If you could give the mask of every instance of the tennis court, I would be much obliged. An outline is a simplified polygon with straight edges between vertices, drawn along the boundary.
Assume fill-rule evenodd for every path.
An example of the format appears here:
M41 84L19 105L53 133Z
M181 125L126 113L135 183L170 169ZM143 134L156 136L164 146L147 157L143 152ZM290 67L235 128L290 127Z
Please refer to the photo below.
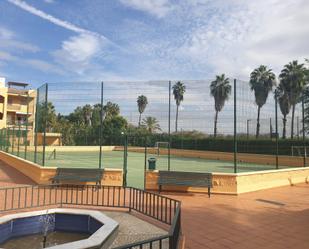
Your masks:
M181 157L171 156L170 161L170 169L176 171L207 172L214 172L233 173L233 169L234 165L232 161L209 160L197 158ZM45 166L68 167L81 167L98 168L99 154L95 151L80 151L76 152L62 151L56 151L56 158L53 153L49 151L50 152L46 152L46 157ZM143 187L144 183L144 176L145 154L136 152L128 152L127 167L128 171L127 178L127 182L129 186L139 187ZM102 168L114 168L123 169L124 161L124 151L103 151L102 156ZM275 165L267 165L248 163L244 163L238 162L238 172L250 172L264 170L274 169ZM168 155L147 154L147 159L154 156L157 160L157 169L162 170L168 170Z

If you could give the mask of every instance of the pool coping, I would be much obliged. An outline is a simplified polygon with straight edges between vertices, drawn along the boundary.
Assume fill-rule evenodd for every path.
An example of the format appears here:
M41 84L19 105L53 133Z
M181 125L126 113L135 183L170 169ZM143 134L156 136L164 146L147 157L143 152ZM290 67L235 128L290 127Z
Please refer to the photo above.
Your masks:
M84 215L88 215L100 222L104 225L86 239L76 241L54 246L47 248L52 249L69 249L73 248L77 249L96 248L107 248L111 242L112 243L115 236L118 230L119 226L118 222L110 218L99 211L95 211L82 209L59 208L47 209L35 211L12 214L7 215L0 217L0 224L2 224L18 218L24 218L33 216L37 216L46 214L48 209L48 214L60 213L63 214ZM0 249L5 249L4 247Z

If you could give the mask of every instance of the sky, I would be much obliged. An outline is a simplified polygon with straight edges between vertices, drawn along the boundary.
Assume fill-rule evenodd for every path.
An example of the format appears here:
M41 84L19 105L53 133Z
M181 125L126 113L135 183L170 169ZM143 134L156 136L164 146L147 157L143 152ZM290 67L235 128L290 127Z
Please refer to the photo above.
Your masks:
M285 64L295 59L302 61L309 56L309 0L263 0L259 1L235 0L90 0L0 0L0 75L11 81L29 82L36 86L46 82L63 82L112 80L123 81L127 80L212 79L217 74L225 73L228 77L248 80L251 71L261 64L268 65L277 75Z

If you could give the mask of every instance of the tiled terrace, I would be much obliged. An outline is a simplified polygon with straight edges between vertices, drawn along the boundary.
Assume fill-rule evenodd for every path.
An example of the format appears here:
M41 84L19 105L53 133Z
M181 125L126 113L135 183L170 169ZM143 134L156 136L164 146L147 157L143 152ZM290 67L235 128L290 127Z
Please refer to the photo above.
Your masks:
M168 196L182 201L182 222L183 230L186 240L186 248L192 249L205 248L235 248L240 249L244 248L248 249L255 248L273 249L284 248L309 248L309 184L301 184L291 187L283 187L251 193L238 196L218 195L214 195L209 199L206 195L198 194L168 194ZM0 161L0 186L10 186L22 184L34 184L31 180L12 168L7 166Z

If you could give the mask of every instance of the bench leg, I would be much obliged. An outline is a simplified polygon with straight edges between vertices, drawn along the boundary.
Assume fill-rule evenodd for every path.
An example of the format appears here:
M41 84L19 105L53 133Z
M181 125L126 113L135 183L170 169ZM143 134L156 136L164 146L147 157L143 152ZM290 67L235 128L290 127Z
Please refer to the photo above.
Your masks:
M208 187L208 196L210 199L210 187Z
M158 191L160 195L162 188L161 190L162 186L163 185L159 185L159 191Z

